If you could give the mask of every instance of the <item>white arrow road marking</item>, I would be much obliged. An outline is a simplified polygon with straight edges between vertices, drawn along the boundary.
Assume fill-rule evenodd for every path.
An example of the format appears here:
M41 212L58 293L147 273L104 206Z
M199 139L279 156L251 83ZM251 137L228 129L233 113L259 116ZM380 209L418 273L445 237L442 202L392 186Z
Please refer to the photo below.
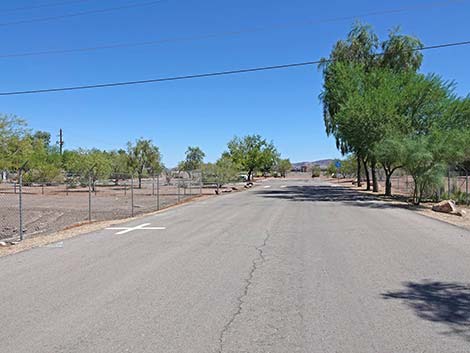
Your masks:
M150 223L144 223L146 224L142 224L135 227L117 227L105 228L108 230L121 230L118 232L114 234L119 235L120 235L128 233L133 231L140 230L164 230L167 228L165 227L146 227L150 225Z

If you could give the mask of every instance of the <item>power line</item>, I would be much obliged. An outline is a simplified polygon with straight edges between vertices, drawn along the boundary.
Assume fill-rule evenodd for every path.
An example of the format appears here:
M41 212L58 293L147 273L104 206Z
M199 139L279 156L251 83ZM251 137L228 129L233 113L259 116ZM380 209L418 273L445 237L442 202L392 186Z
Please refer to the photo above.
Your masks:
M50 3L39 5L26 6L22 7L6 9L0 9L0 13L8 13L24 11L44 8L61 6L79 3L89 2L91 0L71 0L69 1L64 1L60 2Z
M89 15L98 14L116 11L121 10L134 8L154 5L162 2L167 0L155 0L157 1L152 1L133 3L126 5L119 6L87 11L78 12L61 15L45 17L37 18L15 21L10 22L0 23L0 27L4 27L8 26L26 24L42 22L45 22L67 18L77 17Z
M284 64L280 65L259 67L243 69L189 75L168 77L143 80L128 81L107 83L88 85L53 88L40 89L5 92L0 92L0 96L6 96L32 94L46 93L81 90L101 88L112 87L136 85L162 82L175 81L222 76L246 73L258 72L272 70L284 69L298 67L316 65L326 61L326 62L331 61L327 59L325 60L321 60ZM447 43L423 47L414 50L416 51L429 50L434 49L470 45L470 41L463 41L461 42Z
M188 42L226 37L265 31L272 29L279 29L295 27L307 25L312 25L352 20L360 17L364 18L390 14L396 14L416 10L420 10L445 6L457 3L461 3L466 0L448 0L420 5L388 10L370 12L361 14L320 20L308 20L297 22L286 22L270 26L256 27L249 27L234 31L230 31L194 36L166 38L156 40L126 43L120 43L100 45L88 47L65 49L57 49L45 50L17 53L12 53L0 54L0 58L9 58L22 57L67 54L83 52L88 52L102 50L137 47L152 46L169 43L180 42Z

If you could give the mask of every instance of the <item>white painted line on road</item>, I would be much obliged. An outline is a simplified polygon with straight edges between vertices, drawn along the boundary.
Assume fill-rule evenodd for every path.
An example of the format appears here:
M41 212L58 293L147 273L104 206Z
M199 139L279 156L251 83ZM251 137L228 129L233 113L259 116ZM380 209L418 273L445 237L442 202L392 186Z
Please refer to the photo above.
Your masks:
M150 225L150 223L144 223L146 224L142 224L135 227L114 227L106 228L106 230L121 230L118 232L114 234L119 235L120 235L128 233L133 231L140 230L164 230L167 228L165 227L146 227Z
M281 188L286 188L288 186L286 185L282 185Z
M272 186L268 185L263 187L266 189L267 188L272 188L270 187Z

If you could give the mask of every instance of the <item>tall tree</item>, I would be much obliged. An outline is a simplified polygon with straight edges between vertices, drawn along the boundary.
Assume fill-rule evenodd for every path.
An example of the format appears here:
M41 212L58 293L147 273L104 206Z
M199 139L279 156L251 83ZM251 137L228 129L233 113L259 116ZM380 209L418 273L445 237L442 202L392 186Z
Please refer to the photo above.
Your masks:
M268 174L272 173L275 167L278 163L280 158L280 155L277 150L273 143L271 142L272 143L267 143L263 150L262 149L260 165L260 170L266 178Z
M277 169L281 177L286 177L288 172L292 169L292 165L289 159L279 159L277 166Z
M27 137L29 133L26 122L22 119L13 115L0 115L0 170L9 171L17 170L27 159L27 155L31 152L32 149L30 141Z
M232 159L232 161L248 173L248 180L252 181L253 173L262 169L265 162L270 160L270 156L274 153L276 153L275 149L271 143L269 143L259 135L249 135L242 138L236 137L231 140L228 144L228 153Z
M142 188L142 180L143 176L147 173L153 173L158 172L161 168L161 155L159 150L157 146L153 145L152 140L138 139L134 145L130 141L128 144L128 165L130 170L137 173L138 179L138 185L139 189Z
M373 31L370 26L356 23L345 40L341 40L336 43L328 59L324 59L320 65L324 78L324 87L320 97L323 103L324 119L327 134L335 136L338 149L344 154L354 152L357 157L357 168L358 184L360 184L360 163L362 159L367 174L367 162L371 164L374 191L378 191L377 181L375 173L376 158L368 153L370 149L363 144L373 144L372 142L362 141L357 144L341 134L338 122L338 115L344 105L350 98L348 93L339 91L336 86L341 79L337 77L338 73L337 65L352 66L356 69L355 80L350 83L348 89L360 94L365 87L364 78L366 78L378 68L382 68L396 72L409 71L415 71L419 69L422 59L421 54L416 50L422 47L421 41L413 37L399 34L398 30L390 31L388 39L380 44L377 36ZM358 119L354 119L351 124L368 124L368 122L362 122ZM369 135L363 135L363 140L369 139ZM378 53L379 47L384 52ZM374 84L370 79L368 84ZM362 75L356 71L362 71ZM381 84L377 80L375 84ZM367 188L369 189L369 182Z
M195 146L196 147L189 146L185 154L186 156L185 160L180 164L180 169L185 171L189 173L191 175L192 171L196 170L201 169L204 160L205 154L199 147Z

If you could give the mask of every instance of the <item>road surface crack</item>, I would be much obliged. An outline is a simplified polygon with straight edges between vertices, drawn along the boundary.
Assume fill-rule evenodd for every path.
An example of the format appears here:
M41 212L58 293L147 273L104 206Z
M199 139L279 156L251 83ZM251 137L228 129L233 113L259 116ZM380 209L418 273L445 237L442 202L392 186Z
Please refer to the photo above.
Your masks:
M248 294L249 289L253 283L254 274L259 267L265 262L265 258L263 250L271 236L269 232L266 232L266 235L261 245L255 247L259 255L252 261L252 265L248 276L245 280L245 286L243 287L243 291L241 295L237 297L237 306L236 310L232 315L228 321L223 327L220 333L219 338L219 346L218 353L223 353L224 339L228 331L238 316L241 314L244 301Z

